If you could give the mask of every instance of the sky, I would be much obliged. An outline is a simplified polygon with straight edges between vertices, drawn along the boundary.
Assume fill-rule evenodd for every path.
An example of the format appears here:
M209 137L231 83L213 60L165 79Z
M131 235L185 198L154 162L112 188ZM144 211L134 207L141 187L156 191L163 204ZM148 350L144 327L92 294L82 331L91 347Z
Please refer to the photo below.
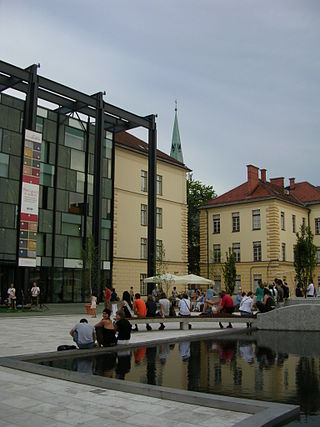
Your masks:
M39 74L89 94L106 91L105 101L142 116L157 113L158 149L170 154L175 102L177 98L180 135L185 164L193 171L193 178L212 186L219 195L246 181L248 163L267 170L267 178L278 177L295 177L297 182L306 181L319 186L320 134L320 0L90 0L0 0L0 59L23 68L35 63L41 63ZM147 133L139 131L137 135L147 141Z

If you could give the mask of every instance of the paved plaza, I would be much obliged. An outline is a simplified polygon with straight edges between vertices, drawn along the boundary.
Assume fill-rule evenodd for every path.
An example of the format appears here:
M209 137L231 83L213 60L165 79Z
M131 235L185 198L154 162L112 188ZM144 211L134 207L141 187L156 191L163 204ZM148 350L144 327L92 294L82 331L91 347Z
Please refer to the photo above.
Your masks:
M80 426L103 426L108 424L114 427L147 426L181 427L202 426L231 426L249 416L248 414L209 408L111 390L98 389L94 387L6 368L0 366L0 426L46 427L75 425ZM72 339L68 334L71 328L83 315L75 313L66 315L52 315L55 310L37 315L0 316L1 338L0 357L54 351L59 344L72 344ZM196 329L189 331L180 331L175 324L169 324L164 331L155 330L148 332L141 326L141 332L132 334L131 342L154 341L160 339L168 339L184 336L189 337L212 331L219 334L221 330L216 325L196 324ZM93 325L98 320L87 317Z

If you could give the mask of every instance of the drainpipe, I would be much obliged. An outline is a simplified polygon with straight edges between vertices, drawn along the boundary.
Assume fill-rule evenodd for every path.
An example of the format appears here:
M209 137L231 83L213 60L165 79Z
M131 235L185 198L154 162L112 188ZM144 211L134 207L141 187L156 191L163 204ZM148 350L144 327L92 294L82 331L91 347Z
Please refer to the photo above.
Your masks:
M206 209L207 225L207 278L209 278L209 232L208 221L209 223L208 219L209 217L208 213L208 210Z

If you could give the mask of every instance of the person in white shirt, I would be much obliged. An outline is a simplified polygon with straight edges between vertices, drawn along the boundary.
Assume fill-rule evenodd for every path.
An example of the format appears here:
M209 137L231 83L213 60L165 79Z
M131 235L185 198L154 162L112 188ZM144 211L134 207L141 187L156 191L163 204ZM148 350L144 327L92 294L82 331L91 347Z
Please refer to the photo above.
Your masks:
M182 298L179 302L178 304L179 312L179 316L190 316L190 301L186 293L184 293Z
M308 285L307 290L307 297L314 297L315 291L314 285L312 282Z
M40 293L40 289L37 285L36 282L33 282L33 285L31 289L31 309L33 305L36 305L36 308L38 308L39 298Z
M244 295L240 303L239 311L240 311L241 316L251 316L252 314L252 308L254 303L253 296L253 292L249 291L247 295Z
M10 308L15 309L16 309L16 291L13 283L11 283L9 288L7 292L9 301L8 300Z
M170 302L167 298L166 294L164 292L161 294L161 298L159 299L160 309L160 314L162 318L168 317L170 314L170 307L171 303ZM159 330L163 330L165 327L164 323L162 321L160 324Z

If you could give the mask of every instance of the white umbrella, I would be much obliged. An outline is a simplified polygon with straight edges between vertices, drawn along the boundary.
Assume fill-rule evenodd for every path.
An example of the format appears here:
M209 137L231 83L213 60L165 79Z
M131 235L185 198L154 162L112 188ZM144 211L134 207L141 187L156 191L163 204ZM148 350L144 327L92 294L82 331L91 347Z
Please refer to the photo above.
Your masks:
M188 274L190 275L180 276L178 276L181 281L182 280L184 284L189 284L208 285L214 285L214 281L209 279L203 278L203 277L192 274ZM180 281L179 281L179 283L183 283Z
M183 276L177 276L169 273L165 273L165 274L154 276L144 279L144 283L160 283L165 282L178 283L183 284L181 283L186 283L184 279L183 281L181 278Z

